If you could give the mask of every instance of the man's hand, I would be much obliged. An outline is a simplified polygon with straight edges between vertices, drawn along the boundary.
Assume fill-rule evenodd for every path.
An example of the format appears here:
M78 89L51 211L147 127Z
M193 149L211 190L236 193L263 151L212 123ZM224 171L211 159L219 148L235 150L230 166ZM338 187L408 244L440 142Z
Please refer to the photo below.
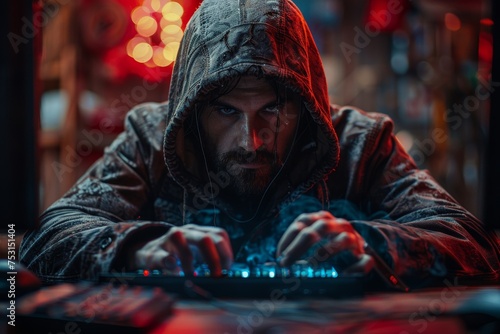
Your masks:
M328 258L342 251L348 250L359 260L350 267L346 269L346 272L368 272L374 267L374 261L372 257L364 252L365 241L355 230L349 221L335 217L330 213L326 211L320 211L313 213L299 215L285 232L278 245L277 250L277 257L281 257L280 265L285 266L290 266L296 261L314 245L321 241L324 242L323 249L327 254L327 256L319 256L310 260L320 261L324 261Z
M132 267L139 268L150 268L174 270L177 268L177 259L180 260L183 271L187 274L192 274L194 270L193 265L194 255L191 247L196 247L214 276L221 276L221 269L229 269L233 260L233 254L229 238L225 230L217 227L209 227L190 224L178 227L174 225L166 234L145 244L136 251L133 261Z

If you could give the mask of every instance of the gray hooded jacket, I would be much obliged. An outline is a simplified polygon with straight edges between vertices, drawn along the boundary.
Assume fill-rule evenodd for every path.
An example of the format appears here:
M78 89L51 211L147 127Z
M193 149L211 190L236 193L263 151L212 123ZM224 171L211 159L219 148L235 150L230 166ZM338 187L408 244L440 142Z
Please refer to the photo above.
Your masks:
M398 274L415 283L427 278L463 277L499 280L499 240L486 233L481 223L458 204L424 171L420 171L392 134L393 123L384 115L359 111L354 108L337 108L330 105L321 59L309 30L300 12L290 0L205 0L192 18L185 32L174 69L167 103L139 105L128 114L124 131L68 193L54 204L42 215L39 227L26 235L21 246L21 261L46 282L94 277L101 271L126 271L126 257L134 245L161 236L173 225L192 223L226 228L230 237L236 261L253 263L274 260L277 243L289 224L299 213L329 210L336 216L350 220L355 228ZM215 194L225 187L224 175L213 175L209 186L200 168L201 154L187 128L187 123L197 104L205 97L243 74L269 78L301 96L309 124L307 133L298 142L293 163L267 196L255 219L243 217Z

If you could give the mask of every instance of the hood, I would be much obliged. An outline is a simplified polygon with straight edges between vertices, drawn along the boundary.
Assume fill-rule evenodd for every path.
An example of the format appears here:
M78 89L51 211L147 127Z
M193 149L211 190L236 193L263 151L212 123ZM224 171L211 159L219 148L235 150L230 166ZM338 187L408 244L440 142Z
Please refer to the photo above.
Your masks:
M338 164L339 154L338 140L331 122L331 114L324 71L320 56L308 27L300 11L291 1L275 0L205 0L190 20L181 43L175 64L171 81L168 101L167 124L164 140L164 155L166 165L172 178L188 192L210 202L205 185L200 179L200 159L204 158L190 138L187 130L186 121L195 109L195 105L210 93L244 74L270 78L301 96L310 123L315 128L309 142L302 141L304 148L299 150L300 156L287 177L292 180L292 189L289 180L284 193L273 194L282 201L285 196L295 197L315 186L319 182L325 180Z

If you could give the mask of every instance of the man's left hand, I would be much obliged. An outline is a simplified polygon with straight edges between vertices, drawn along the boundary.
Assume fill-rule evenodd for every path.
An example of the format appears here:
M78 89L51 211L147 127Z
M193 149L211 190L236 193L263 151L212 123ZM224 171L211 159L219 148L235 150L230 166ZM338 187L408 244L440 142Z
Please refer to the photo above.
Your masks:
M313 246L319 242L324 242L322 249L325 250L328 256L321 256L320 261L324 261L329 258L342 251L349 250L358 260L343 272L360 272L367 273L374 267L374 260L370 255L366 254L364 249L365 241L357 231L355 230L350 222L344 219L335 217L330 213L326 211L320 211L318 212L299 215L285 232L278 245L277 252L277 257L281 257L279 264L282 266L290 266L309 250ZM318 261L318 257L312 260Z

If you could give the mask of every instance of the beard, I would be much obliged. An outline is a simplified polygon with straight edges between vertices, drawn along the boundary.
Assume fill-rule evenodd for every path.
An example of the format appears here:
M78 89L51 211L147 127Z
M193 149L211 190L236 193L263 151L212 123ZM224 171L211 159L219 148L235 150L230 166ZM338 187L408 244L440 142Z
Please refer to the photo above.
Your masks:
M282 162L271 152L262 150L252 152L239 150L237 151L232 151L220 154L213 158L213 165L219 176L221 172L229 176L229 181L224 191L230 196L237 196L247 198L253 198L262 196L279 170ZM240 165L249 163L263 164L265 166L258 168L244 168Z

